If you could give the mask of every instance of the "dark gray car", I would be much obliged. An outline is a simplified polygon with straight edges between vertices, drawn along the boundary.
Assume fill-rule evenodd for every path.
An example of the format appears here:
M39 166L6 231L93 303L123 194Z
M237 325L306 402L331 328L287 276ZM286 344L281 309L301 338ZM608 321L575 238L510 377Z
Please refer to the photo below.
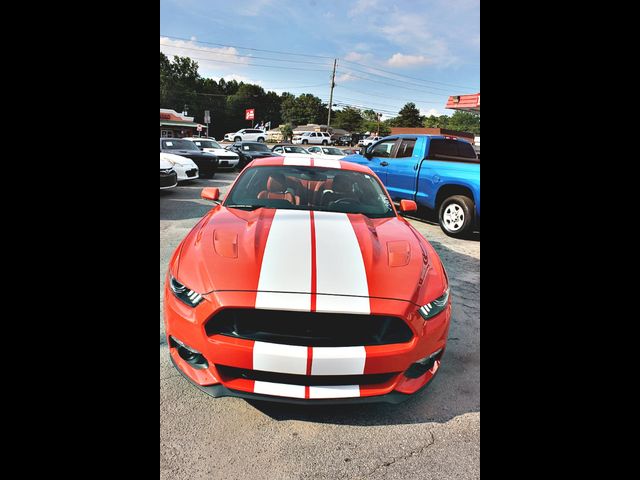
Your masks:
M203 177L213 178L218 168L219 160L217 156L211 153L201 151L192 141L178 138L160 138L160 152L175 154L189 158L198 166L200 176Z

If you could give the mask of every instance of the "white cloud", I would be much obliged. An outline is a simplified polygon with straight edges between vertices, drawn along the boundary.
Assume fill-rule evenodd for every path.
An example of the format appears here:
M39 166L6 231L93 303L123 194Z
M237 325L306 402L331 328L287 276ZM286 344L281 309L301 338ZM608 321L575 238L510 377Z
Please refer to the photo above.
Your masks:
M243 64L248 64L249 57L241 57L235 47L221 47L217 48L207 47L201 44L196 43L197 41L195 37L191 37L191 41L176 40L166 37L160 37L160 51L172 59L174 55L191 57L200 65L203 70L209 69L213 62L229 62Z
M338 75L335 80L336 84L338 84L356 80L359 80L350 73L343 73L345 74Z
M369 60L372 56L372 54L370 53L361 53L353 51L348 53L344 56L344 60L355 62L360 62Z
M358 16L362 14L367 14L373 9L375 9L378 5L378 0L358 0L354 5L349 11L347 15L350 17Z
M256 84L262 86L263 86L262 81L258 80L254 80L248 77L242 75L234 74L226 74L228 75L223 75L219 77L224 78L225 82L228 82L234 80L238 82L242 82L252 84Z
M421 115L428 116L438 116L442 115L437 109L433 108L431 108L425 113L424 114L421 110Z
M398 67L407 67L419 65L423 65L435 63L433 59L426 57L422 55L405 55L401 53L396 53L388 59L386 63L391 66Z

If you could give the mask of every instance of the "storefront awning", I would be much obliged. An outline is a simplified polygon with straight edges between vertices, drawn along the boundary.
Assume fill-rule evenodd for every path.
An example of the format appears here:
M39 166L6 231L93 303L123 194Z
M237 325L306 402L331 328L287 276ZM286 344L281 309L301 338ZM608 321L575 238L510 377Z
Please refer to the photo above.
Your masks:
M166 121L160 121L160 126L165 126L186 127L190 127L194 128L198 126L198 124L193 122L172 121L168 121L164 120Z

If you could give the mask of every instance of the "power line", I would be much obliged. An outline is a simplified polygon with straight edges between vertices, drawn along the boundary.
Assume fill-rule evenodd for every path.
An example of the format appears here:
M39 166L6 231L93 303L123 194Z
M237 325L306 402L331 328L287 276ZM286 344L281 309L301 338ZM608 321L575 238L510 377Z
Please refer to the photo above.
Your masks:
M375 83L383 84L389 86L397 88L402 88L408 90L416 91L424 93L426 93L424 89L429 87L425 87L422 89L418 90L413 88L407 87L401 85L391 84L386 82L382 82L378 80L374 80L356 75L353 74L349 72L348 72L351 76L351 77ZM436 94L434 92L434 95L438 95L444 97L448 97L448 95ZM431 93L433 92L429 92L427 93Z
M329 65L325 63L315 62L310 62L296 59L294 60L281 59L269 57L264 57L249 55L245 55L234 53L213 52L209 49L203 49L187 47L166 44L164 43L160 43L161 46L172 48L205 52L215 55L221 55L247 58L269 60L285 62L294 63L301 63L327 66Z
M188 39L184 38L165 35L160 34L160 37L171 38L171 39L187 41L219 46L237 48L245 50L259 51L263 52L280 54L296 56L311 57L332 59L334 57L328 56L324 56L307 54L277 51L263 49L259 49L250 47L243 47L235 45L222 44L197 40Z
M429 89L444 91L449 92L451 89L444 89L439 87L435 87L426 85L417 84L412 82L408 82L404 80L392 78L385 76L365 71L351 67L347 67L354 71L377 77L396 82L402 82L411 85L417 86L423 88L431 88Z
M189 58L193 60L207 61L210 62L232 64L236 64L248 66L254 66L268 68L274 68L292 70L314 71L321 72L326 72L326 70L314 69L302 68L279 66L247 63L243 62L237 62L225 61L214 59L210 59L197 57L187 56Z
M447 86L451 86L459 88L472 90L476 90L476 88L469 87L467 86L463 86L445 82L441 82L433 80L428 80L401 74L374 67L351 61L343 60L345 62L365 67L371 69L387 73L394 75L424 82L429 83L435 83Z

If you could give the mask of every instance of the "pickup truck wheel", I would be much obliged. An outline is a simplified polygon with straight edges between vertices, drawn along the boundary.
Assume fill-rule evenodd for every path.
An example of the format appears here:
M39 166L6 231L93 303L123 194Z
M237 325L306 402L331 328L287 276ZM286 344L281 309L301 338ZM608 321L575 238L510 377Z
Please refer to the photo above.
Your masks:
M307 140L302 140L302 142L301 143L305 145L309 143L308 142Z
M238 142L242 141L242 138L238 136L237 135L234 139L234 142Z
M439 223L442 229L447 235L458 238L463 237L469 233L473 225L474 205L473 201L468 197L461 195L456 195L447 198L443 201L439 209Z
M258 140L259 143L264 143L265 141L265 139L261 137L259 137Z

